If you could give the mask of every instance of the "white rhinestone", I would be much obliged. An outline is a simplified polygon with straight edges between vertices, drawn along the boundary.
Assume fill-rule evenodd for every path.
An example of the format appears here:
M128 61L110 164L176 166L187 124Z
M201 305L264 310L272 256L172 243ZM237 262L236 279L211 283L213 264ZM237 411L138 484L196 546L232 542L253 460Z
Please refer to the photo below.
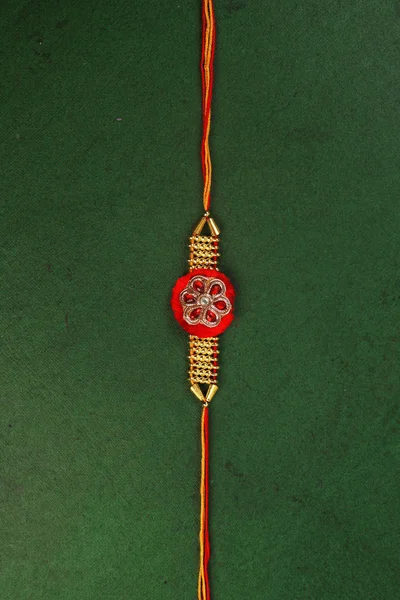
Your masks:
M210 304L211 300L207 296L203 296L200 300L200 304L203 306L208 306Z

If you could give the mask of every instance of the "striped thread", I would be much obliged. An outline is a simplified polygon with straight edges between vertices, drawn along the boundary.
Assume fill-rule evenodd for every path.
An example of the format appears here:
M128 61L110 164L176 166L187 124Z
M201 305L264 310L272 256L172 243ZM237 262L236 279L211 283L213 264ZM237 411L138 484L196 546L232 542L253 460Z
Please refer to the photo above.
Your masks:
M212 0L203 0L202 9L202 43L201 62L200 66L202 81L202 100L203 132L201 146L201 160L204 184L203 199L203 203L205 211L209 210L211 201L210 197L211 185L212 166L209 145L209 139L211 120L211 107L213 84L213 68L215 48L215 24L214 9Z
M209 492L208 488L209 470L209 434L208 407L206 404L202 409L201 430L201 444L202 448L201 471L201 479L200 492L201 504L199 540L200 544L200 561L198 581L198 600L210 600L210 588L208 574L208 563L210 555L209 530L208 523L208 506Z
M201 161L204 185L203 196L204 211L209 211L211 200L210 196L211 186L212 166L209 145L209 138L211 122L211 107L213 83L213 68L215 48L215 22L213 0L202 0L202 47L200 68L202 80L202 104L203 132L201 144ZM198 581L198 600L210 600L210 589L208 571L208 564L210 556L209 527L208 521L209 491L208 487L209 473L209 433L208 406L206 403L202 408L201 429L201 446L202 450L201 463L201 472L200 495L201 504L200 511L200 530L199 535L200 559Z

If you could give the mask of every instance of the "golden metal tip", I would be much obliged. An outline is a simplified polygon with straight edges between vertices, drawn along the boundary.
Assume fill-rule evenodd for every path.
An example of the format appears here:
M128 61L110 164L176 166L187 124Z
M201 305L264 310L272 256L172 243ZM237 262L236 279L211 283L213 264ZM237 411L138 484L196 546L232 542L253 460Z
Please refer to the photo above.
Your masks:
M206 400L200 387L198 384L193 384L190 389L192 392L199 400L203 402Z
M193 235L199 235L203 229L207 221L206 216L205 218L204 215L195 228L193 232Z
M220 230L216 224L213 218L209 217L211 218L208 218L208 222L210 230L212 236L216 237L220 234Z
M217 225L214 219L209 216L206 212L205 214L198 223L193 231L193 236L200 236L205 225L208 224L210 231L212 237L218 237L220 233L220 230Z
M215 384L210 384L208 389L206 393L205 400L207 403L211 402L211 401L217 392L218 390L218 386Z

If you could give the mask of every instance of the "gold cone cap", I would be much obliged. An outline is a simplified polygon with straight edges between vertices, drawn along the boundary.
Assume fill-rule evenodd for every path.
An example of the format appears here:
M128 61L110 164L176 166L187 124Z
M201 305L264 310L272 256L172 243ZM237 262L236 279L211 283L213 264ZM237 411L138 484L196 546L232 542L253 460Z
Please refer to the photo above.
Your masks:
M214 219L208 216L203 216L196 226L194 230L193 231L193 235L201 235L202 231L207 223L211 234L211 236L218 237L220 233L220 230L217 225Z
M206 402L210 402L218 391L218 386L215 384L210 384L207 391L205 399Z
M204 402L205 400L205 398L201 389L199 385L197 384L193 384L190 389L195 396L201 401Z

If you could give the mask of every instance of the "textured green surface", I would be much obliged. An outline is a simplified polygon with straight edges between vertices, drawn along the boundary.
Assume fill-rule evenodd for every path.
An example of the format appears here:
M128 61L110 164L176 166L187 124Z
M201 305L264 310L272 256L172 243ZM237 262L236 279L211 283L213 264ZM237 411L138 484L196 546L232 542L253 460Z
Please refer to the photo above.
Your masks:
M0 215L1 285L1 401L0 600L192 600L196 598L200 408L186 387L187 336L174 323L168 307L170 287L186 268L188 234L201 213L200 132L200 2L183 0L1 2L2 47L0 123L2 197ZM214 165L213 212L222 230L222 267L238 286L237 321L221 340L221 388L211 408L211 485L212 587L215 600L391 600L399 597L399 358L400 12L397 2L314 0L280 2L215 0L218 29L212 147Z

